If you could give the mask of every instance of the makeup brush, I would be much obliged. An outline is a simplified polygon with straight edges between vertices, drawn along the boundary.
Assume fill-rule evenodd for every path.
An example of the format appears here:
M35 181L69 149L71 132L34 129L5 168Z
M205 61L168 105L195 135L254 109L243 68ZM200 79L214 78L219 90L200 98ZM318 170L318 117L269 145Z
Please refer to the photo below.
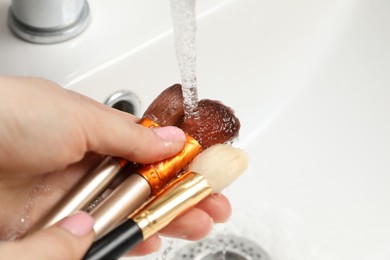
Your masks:
M91 260L108 259L117 259L136 245L156 233L171 222L175 218L192 207L213 192L219 192L231 183L244 172L247 166L247 155L241 150L228 145L219 144L210 147L195 158L189 167L189 171L176 180L134 216L128 219L113 230L94 243L83 259Z
M181 170L203 149L215 144L221 143L232 142L237 137L240 126L239 120L235 116L232 109L217 101L207 100L201 100L199 103L199 119L187 122L185 118L179 118L182 113L184 117L183 105L176 102L178 99L174 103L167 106L166 110L160 109L156 109L157 104L153 102L150 107L152 111L157 111L160 118L165 118L172 115L176 115L177 119L182 121L178 125L187 133L187 141L182 152L177 155L157 164L147 165L133 172L129 172L129 176L121 183L101 202L89 213L95 220L94 230L96 240L115 227L125 219L127 215L133 212L146 202L149 197L156 194L167 184L174 179ZM164 101L171 100L170 95L174 92L176 96L179 91L181 96L181 86L177 84L171 87L160 94L159 99ZM165 120L160 123L174 123L170 120ZM144 116L148 117L150 109L145 112ZM192 138L193 133L198 138Z
M127 170L123 171L124 166L128 165L128 161L120 158L107 157L100 165L82 179L55 208L30 230L30 232L50 225L75 211L88 208L95 219L95 231L98 238L124 220L126 216L143 204L149 196L155 194L166 184L173 179L180 170L200 151L200 147L194 138L187 134L186 148L178 155L163 163L159 162L151 166L145 166L137 172ZM140 124L150 128L158 125L155 120L162 126L169 125L179 125L184 131L195 134L205 148L217 143L231 142L238 134L240 125L232 110L221 103L216 101L204 100L199 102L201 120L184 123L183 97L180 84L176 84L163 91L152 103L145 112ZM91 203L117 178L121 171L120 178L124 180L107 197L99 201L98 206L90 207Z
M199 143L193 138L186 133L186 141L183 150L178 154L165 160L153 164L145 165L133 171L128 173L128 177L121 182L111 193L90 212L95 221L94 228L96 240L104 234L116 226L125 219L127 215L135 210L145 203L149 197L155 195L165 187L187 164L191 162L194 158L202 149Z
M50 211L29 230L29 233L52 225L61 219L79 210L84 210L90 206L98 196L102 194L111 183L117 178L124 167L129 165L128 161L121 158L106 156L100 163L83 177ZM148 127L176 125L181 122L184 114L183 107L183 98L180 85L176 84L164 90L152 103L145 112L139 124Z
M240 122L235 115L233 110L229 107L216 100L203 99L198 102L197 111L198 109L198 118L195 119L191 118L184 118L179 127L184 130L197 140L201 144L203 149L205 149L210 146L219 143L233 142L238 135L240 127Z
M129 164L129 161L116 157L106 156L101 162L81 179L68 193L64 198L57 203L53 209L32 227L29 231L30 234L35 231L52 225L61 219L77 211L86 209L99 195L103 193L106 188L118 177L122 169ZM159 125L148 119L143 119L138 123L146 127L155 127Z
M179 84L175 84L161 92L159 96L153 101L145 111L142 118L148 118L155 122L161 126L176 126L183 120L184 114L183 99L181 85Z

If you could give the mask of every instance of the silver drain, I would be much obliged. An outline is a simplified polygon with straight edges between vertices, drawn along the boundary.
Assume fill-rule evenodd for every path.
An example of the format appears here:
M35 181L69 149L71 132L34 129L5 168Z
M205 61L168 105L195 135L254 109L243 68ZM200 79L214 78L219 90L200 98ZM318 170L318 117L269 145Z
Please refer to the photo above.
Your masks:
M133 92L125 90L120 90L108 97L104 103L107 105L122 111L138 116L140 115L140 101L136 95Z
M270 260L269 255L261 247L251 240L241 237L233 235L220 235L215 238L208 238L193 244L189 244L178 250L174 254L174 259L183 260Z

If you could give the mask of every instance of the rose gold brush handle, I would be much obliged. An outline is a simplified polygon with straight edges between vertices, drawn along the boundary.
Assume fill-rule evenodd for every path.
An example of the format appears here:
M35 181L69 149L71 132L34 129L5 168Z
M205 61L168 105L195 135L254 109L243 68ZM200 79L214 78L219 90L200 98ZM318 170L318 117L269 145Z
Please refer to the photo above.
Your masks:
M36 230L44 228L52 225L61 219L75 212L75 211L87 208L108 186L118 175L120 171L127 163L127 161L122 159L107 156L99 165L82 178L80 182L76 184L64 198L42 219L29 231L30 233Z
M151 188L146 180L140 174L130 174L130 176L124 180L121 184L112 191L107 198L89 213L95 220L94 228L95 232L95 240L99 238L120 223L129 213L134 211L142 205L148 199L151 194Z
M42 219L30 229L29 233L52 225L61 219L77 211L86 209L104 191L119 174L122 169L128 164L128 161L123 159L108 156L95 168L86 174L76 186L72 188L68 194ZM149 128L158 126L158 124L147 118L142 118L139 124Z

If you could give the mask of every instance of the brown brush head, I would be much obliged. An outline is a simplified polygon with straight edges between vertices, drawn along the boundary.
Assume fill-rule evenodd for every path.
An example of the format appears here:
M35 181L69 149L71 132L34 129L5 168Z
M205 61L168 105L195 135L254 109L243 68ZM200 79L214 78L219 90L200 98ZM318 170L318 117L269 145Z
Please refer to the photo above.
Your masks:
M221 144L231 142L239 135L240 123L237 117L235 117L233 110L218 101L205 99L198 102L199 119L190 119L184 118L183 99L182 92L180 84L175 84L162 92L151 104L144 113L143 117L151 119L161 126L174 125L178 126L195 138L201 145L203 149L205 149L215 144Z
M148 118L159 124L161 126L167 126L171 125L175 126L182 121L183 117L184 117L183 100L182 92L180 84L176 84L166 89L152 102L143 115L143 118Z
M205 149L215 144L221 144L231 142L239 135L240 123L237 117L235 117L233 110L220 102L213 100L203 99L198 102L199 119L186 119L178 126L181 128L197 140L201 145L203 149Z

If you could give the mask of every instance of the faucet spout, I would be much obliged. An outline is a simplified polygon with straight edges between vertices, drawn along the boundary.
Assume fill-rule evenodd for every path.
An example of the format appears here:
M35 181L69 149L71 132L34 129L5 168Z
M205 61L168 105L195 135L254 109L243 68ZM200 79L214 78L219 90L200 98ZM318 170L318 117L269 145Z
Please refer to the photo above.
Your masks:
M12 0L8 16L9 26L16 35L25 40L30 42L47 44L48 43L55 43L65 41L74 37L81 33L87 26L89 22L90 14L87 0Z

